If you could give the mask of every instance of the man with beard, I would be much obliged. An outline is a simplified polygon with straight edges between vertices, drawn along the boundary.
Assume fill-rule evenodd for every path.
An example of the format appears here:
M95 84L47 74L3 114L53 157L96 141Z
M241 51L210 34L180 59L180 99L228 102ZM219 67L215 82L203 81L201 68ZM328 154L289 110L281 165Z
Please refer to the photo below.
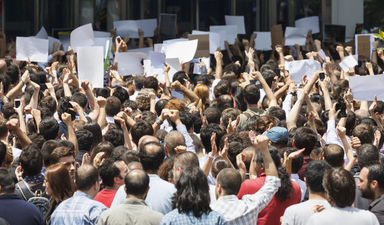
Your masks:
M359 178L357 185L360 189L361 195L364 198L370 199L373 202L369 206L369 210L374 213L381 225L384 225L384 189L384 166L380 164L376 164L363 168L360 173Z

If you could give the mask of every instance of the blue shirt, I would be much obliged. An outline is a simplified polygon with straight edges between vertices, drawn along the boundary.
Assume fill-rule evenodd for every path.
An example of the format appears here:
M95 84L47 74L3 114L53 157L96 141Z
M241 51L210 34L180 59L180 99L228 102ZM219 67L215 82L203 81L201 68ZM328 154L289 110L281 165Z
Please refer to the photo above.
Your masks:
M108 208L103 204L99 202L93 200L92 197L82 192L76 191L72 197L64 201L56 208L51 217L51 225L74 225L72 224L81 225L89 224L92 225L96 225L98 221L99 215Z
M178 209L174 209L174 210L167 214L163 217L160 223L160 225L168 225L172 224L185 225L193 224L206 225L226 225L227 223L223 215L217 212L212 210L209 214L205 214L205 213L200 217L195 217L192 212L188 213L189 214L185 213L179 214Z

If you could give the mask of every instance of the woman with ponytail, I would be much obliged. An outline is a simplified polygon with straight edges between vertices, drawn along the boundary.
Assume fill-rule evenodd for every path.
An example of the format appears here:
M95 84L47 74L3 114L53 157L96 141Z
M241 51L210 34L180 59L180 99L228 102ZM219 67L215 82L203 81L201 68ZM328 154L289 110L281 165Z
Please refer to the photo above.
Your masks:
M199 110L201 109L204 111L206 107L209 107L209 89L206 85L202 83L198 83L195 87L194 89L194 93L199 97L199 100L196 108Z

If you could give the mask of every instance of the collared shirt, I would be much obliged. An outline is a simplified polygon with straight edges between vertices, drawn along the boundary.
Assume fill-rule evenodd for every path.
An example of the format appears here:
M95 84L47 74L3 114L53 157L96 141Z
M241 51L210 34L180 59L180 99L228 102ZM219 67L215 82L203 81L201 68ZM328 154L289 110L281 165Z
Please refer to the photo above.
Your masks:
M108 209L101 214L97 225L114 225L135 224L143 224L158 225L163 217L161 213L151 210L144 201L140 199L125 199L122 204L117 206L112 209Z
M56 209L53 213L51 217L51 225L70 225L77 224L75 225L89 224L96 225L100 214L104 211L108 209L101 203L93 200L91 196L90 196L85 193L77 191L72 197L62 202Z
M224 215L225 219L226 219L228 224L237 224L241 225L246 224L250 224L255 225L257 222L258 213L268 205L271 200L274 196L281 184L280 179L274 176L267 176L265 183L261 189L254 194L250 195L244 195L240 201L236 195L230 195L221 197L210 207L214 210Z
M175 186L168 182L161 179L158 175L154 174L149 174L149 178L150 180L149 184L150 190L149 188L148 194L145 200L146 204L153 210L161 213L165 215L172 210L172 198L176 190ZM127 197L126 193L124 189L126 185L124 185L119 188L111 205L111 208L121 204Z
M129 96L129 99L133 101L136 101L136 98L138 94L140 91L135 91L133 95Z
M312 206L315 205L324 205L322 206L326 209L332 208L331 207L327 200L314 199L310 199L306 201L298 204L296 204L291 206L286 209L283 216L283 220L281 224L284 225L306 225L308 220L312 215Z
M375 214L380 224L384 224L384 203L383 198L384 200L384 194L382 194L382 195L372 202L369 206L369 211L370 211Z
M195 224L204 225L226 225L227 223L223 215L213 210L208 214L202 213L204 214L200 217L196 217L191 213L180 213L179 214L178 209L174 209L169 213L165 215L161 221L160 225L172 225L170 224L185 225Z
M299 176L297 175L299 174L291 174L291 181L294 181L298 183L300 187L301 191L301 200L302 202L305 195L307 189L306 184L304 181L300 180Z
M203 156L203 157L199 159L199 167L202 169L207 160L208 160L209 156L207 155ZM215 180L212 175L211 170L211 168L207 177L210 185L215 185Z

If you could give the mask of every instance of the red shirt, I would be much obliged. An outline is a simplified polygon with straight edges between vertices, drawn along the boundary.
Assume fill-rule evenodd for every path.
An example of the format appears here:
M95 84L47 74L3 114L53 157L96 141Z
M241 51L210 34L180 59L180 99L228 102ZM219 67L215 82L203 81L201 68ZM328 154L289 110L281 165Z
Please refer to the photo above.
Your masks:
M257 224L260 225L280 225L280 217L283 216L285 209L290 206L294 204L300 203L301 199L301 192L299 184L297 182L291 181L293 187L291 197L286 200L287 201L281 202L279 199L277 193L274 196L271 201L258 215ZM260 190L264 184L266 179L266 174L262 173L260 176L255 179L249 179L242 183L240 190L237 196L240 200L245 194L253 194Z
M305 169L310 162L314 160L310 158L306 158L308 159L304 159L303 164L301 168L298 172L298 175L301 180L304 181L304 173Z
M110 190L103 190L99 192L98 193L95 197L94 200L102 203L108 208L110 208L110 207L117 192L118 191Z

